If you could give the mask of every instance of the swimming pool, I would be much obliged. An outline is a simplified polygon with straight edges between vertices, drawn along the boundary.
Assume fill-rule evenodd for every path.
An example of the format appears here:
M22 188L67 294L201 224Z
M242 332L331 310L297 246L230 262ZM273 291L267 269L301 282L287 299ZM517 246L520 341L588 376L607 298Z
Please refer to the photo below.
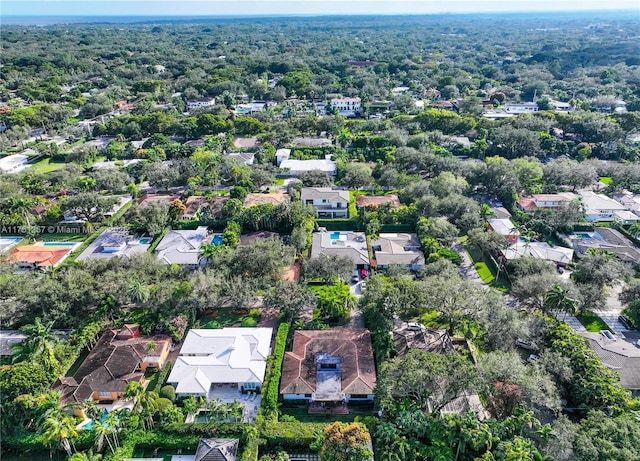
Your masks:
M223 238L222 234L214 234L213 238L212 239L212 243L215 245L221 245L223 242Z
M330 239L333 240L346 240L347 236L342 234L341 232L332 232L330 235Z
M574 235L580 239L588 239L593 238L593 235L588 233L574 233Z
M139 240L139 244L144 245L150 244L152 240L152 238L148 237L144 237L146 238L142 238Z
M43 242L43 246L64 246L73 247L78 243L74 242Z

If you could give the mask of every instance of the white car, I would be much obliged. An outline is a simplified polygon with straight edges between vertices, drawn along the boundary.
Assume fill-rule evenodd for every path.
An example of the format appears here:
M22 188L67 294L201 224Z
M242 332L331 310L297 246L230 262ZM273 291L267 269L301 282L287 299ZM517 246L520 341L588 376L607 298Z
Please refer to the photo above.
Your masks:
M412 322L408 322L410 323L407 323L407 330L413 331L417 331L424 330L427 328L425 326L419 323Z

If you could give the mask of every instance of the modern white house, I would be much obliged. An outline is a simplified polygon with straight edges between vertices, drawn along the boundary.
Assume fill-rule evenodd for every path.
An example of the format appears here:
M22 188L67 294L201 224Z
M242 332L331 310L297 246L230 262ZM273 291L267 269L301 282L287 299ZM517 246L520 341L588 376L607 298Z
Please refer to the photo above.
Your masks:
M301 195L300 199L303 204L313 206L316 212L316 217L321 218L347 218L350 199L349 191L341 190L335 190L329 187L303 187L301 191Z
M324 172L330 176L335 176L337 171L337 164L328 157L323 159L300 160L290 159L285 159L280 163L281 175L288 176L296 176L311 171L315 171L315 170Z
M266 360L271 351L272 328L225 328L221 329L193 329L189 331L181 349L180 354L166 382L175 387L177 396L181 397L194 396L202 396L208 399L215 398L217 388L223 391L225 387L242 393L261 391L266 369Z
M187 101L186 106L188 111L198 108L214 106L215 102L215 98L209 97L205 98L200 98Z
M537 103L533 102L519 103L507 102L504 107L504 110L508 113L520 114L525 113L530 113L537 112L539 109Z
M585 217L588 222L607 222L620 221L624 223L634 223L640 221L639 217L630 211L628 207L611 198L603 194L595 193L591 191L579 191L585 210Z
M508 241L512 243L516 243L520 235L516 227L511 221L510 219L502 218L487 219L488 225L488 229L501 235Z
M30 166L28 163L28 156L21 154L15 154L13 155L7 156L0 159L0 170L4 173L17 173L24 170Z
M366 239L364 232L340 231L328 232L316 232L312 234L312 242L311 257L317 257L324 255L333 257L340 256L345 256L350 258L354 264L354 268L361 269L368 269L370 263Z
M572 261L574 253L574 249L557 246L551 246L545 242L518 242L501 251L503 258L507 260L517 259L521 257L531 257L548 261L561 266L566 267Z
M330 104L331 109L337 109L341 115L349 117L350 116L355 116L361 114L362 104L361 98L357 97L349 97L345 98L337 98L331 99Z
M204 240L207 236L208 230L206 226L201 226L194 230L172 230L168 232L158 245L155 250L160 260L166 264L175 264L195 269L201 265L201 259L200 250Z

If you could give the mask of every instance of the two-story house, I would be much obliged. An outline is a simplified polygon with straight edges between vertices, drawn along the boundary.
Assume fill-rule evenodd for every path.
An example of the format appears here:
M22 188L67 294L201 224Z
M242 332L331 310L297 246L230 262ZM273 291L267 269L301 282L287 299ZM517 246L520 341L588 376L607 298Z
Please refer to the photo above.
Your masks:
M337 109L341 115L346 116L355 116L361 114L362 104L361 98L355 97L351 98L347 97L348 98L337 98L331 99L330 103L331 109Z
M329 187L307 187L302 189L300 198L303 204L313 206L316 212L316 217L321 218L347 218L350 199L349 191L343 190L334 190Z

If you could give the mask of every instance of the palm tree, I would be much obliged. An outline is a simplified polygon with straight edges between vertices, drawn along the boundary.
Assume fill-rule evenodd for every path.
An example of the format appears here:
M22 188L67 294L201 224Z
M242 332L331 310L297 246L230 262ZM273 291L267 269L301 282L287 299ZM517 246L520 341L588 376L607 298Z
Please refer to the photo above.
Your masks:
M42 434L45 442L50 444L55 441L67 452L68 456L71 456L73 451L75 451L75 447L73 447L72 439L78 436L75 420L72 416L66 414L62 414L56 409L55 411L51 411L44 421L42 428Z
M28 336L21 344L11 346L17 352L12 359L14 363L35 357L49 370L53 370L59 364L55 354L51 343L57 341L57 337L53 334L52 329L54 322L43 323L39 317L36 317L33 324L25 325L20 330Z
M98 451L102 451L103 446L105 441L106 441L112 453L115 453L115 449L108 436L112 434L112 429L109 425L105 424L101 421L95 421L93 429L96 435L95 441L95 445Z
M128 289L128 295L132 302L140 304L144 304L150 299L151 293L149 286L139 281L135 280L129 284Z
M132 411L141 413L143 424L143 428L150 429L153 425L153 416L157 410L157 401L159 397L156 392L146 392L144 387L141 383L134 381L128 383L128 384L123 397L127 400L132 400L134 404Z
M578 304L578 300L574 298L570 297L570 290L557 284L554 284L544 297L544 303L546 307L564 312L563 321L567 313L575 314Z
M636 224L631 225L628 230L628 231L634 238L638 238L640 235L640 223L636 223Z
M86 452L78 452L72 455L67 461L102 461L103 456L99 453L94 453L93 450L90 450Z

